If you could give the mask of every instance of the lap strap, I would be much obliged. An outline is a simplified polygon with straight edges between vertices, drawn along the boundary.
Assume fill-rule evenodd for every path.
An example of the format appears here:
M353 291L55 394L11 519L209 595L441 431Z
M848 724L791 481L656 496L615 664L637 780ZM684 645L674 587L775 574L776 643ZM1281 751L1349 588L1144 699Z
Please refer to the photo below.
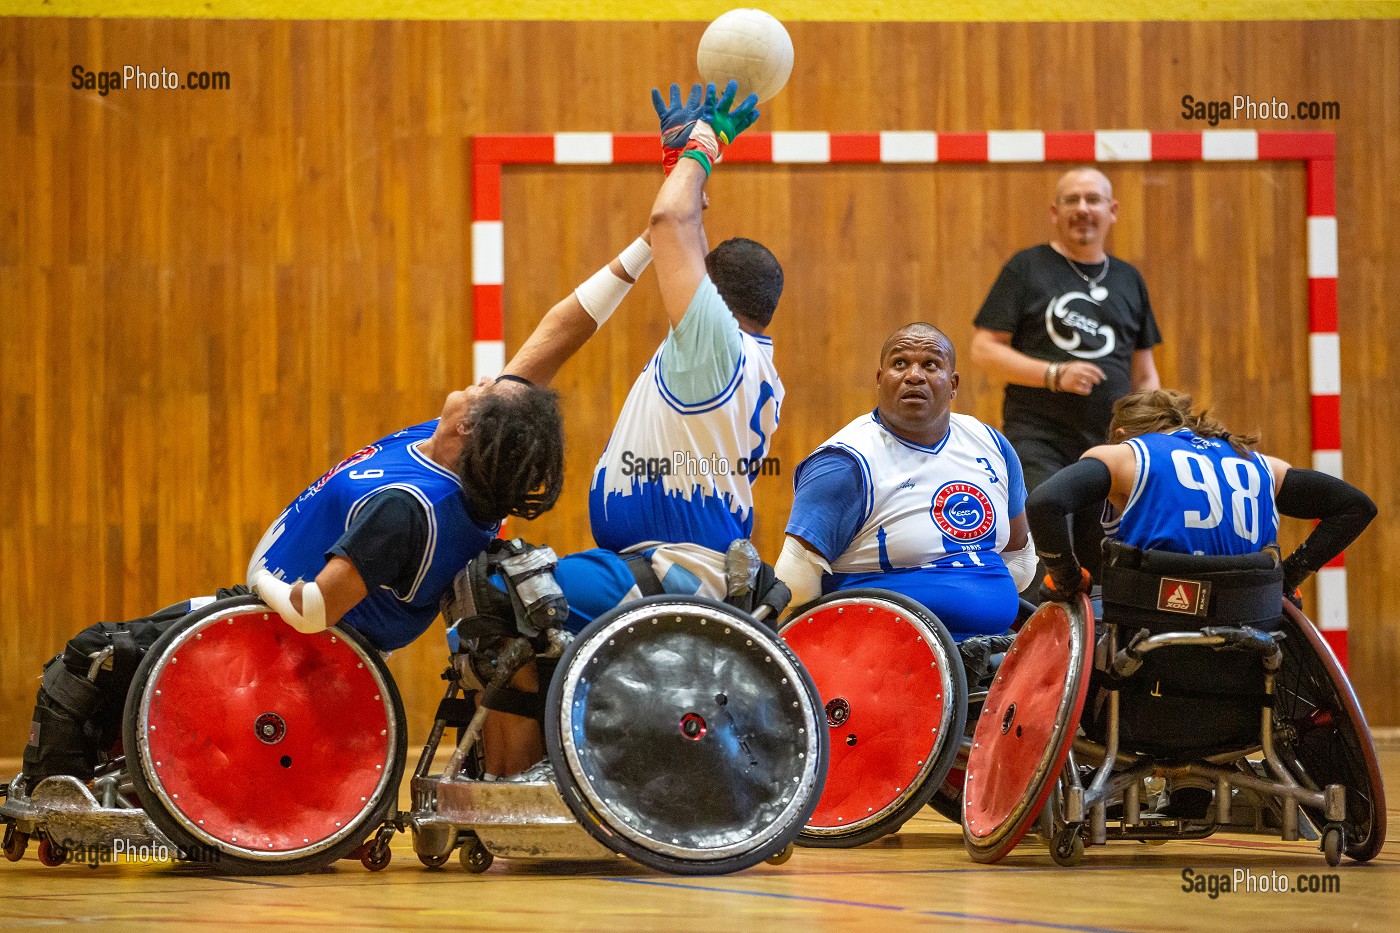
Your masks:
M646 597L660 595L664 592L661 582L654 571L648 558L640 554L635 554L624 558L626 564L634 579L642 596Z

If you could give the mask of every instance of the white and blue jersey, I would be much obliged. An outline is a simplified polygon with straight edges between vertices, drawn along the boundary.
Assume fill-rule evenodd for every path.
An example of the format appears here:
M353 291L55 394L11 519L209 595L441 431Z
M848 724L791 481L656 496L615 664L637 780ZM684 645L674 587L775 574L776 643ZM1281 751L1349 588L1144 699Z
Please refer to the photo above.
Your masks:
M1121 516L1106 508L1104 526L1106 536L1133 546L1185 554L1236 555L1255 553L1276 542L1279 519L1274 497L1275 479L1265 457L1256 453L1239 454L1227 441L1201 437L1186 429L1167 434L1153 433L1127 440L1136 457L1134 481Z
M418 447L434 433L436 419L398 432L352 454L306 489L270 526L251 557L248 576L261 566L283 581L314 580L329 559L329 553L371 497L385 490L402 490L421 503L427 518L427 542L411 585L402 593L386 586L374 588L344 616L344 621L365 636L376 648L387 652L408 644L429 627L439 611L439 599L470 559L478 555L495 535L498 526L481 527L471 520L458 476L427 458Z
M735 538L750 537L753 525L753 484L760 473L778 423L784 390L773 362L771 339L744 333L707 275L679 324L672 330L631 389L595 473L590 493L590 523L598 546L620 552L646 542L695 543L722 553Z
M1020 599L1000 553L1009 541L1011 520L1023 512L1026 494L1020 464L1008 441L994 429L967 415L951 414L948 434L934 447L912 443L887 430L874 411L848 424L801 464L795 474L796 494L787 533L813 544L829 562L834 574L822 577L824 592L868 586L903 593L927 606L958 640L974 635L1005 632L1015 618Z

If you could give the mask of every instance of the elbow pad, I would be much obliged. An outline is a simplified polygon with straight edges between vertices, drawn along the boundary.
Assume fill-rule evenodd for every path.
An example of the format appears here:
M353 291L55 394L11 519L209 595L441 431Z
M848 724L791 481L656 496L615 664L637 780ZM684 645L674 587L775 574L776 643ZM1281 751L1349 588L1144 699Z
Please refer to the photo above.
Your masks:
M264 569L258 569L249 581L250 588L257 595L288 624L301 633L314 634L327 628L324 600L316 582L304 583L302 590L302 612L297 612L293 607L291 596L293 586L278 579Z
M786 536L780 557L774 568L775 576L789 587L792 593L791 606L802 606L821 596L821 578L823 574L832 572L829 563L820 555L809 550L793 537Z
M1001 556L1011 574L1014 583L1018 592L1024 591L1035 579L1037 564L1034 539L1028 534L1026 544L1020 549L1001 552Z

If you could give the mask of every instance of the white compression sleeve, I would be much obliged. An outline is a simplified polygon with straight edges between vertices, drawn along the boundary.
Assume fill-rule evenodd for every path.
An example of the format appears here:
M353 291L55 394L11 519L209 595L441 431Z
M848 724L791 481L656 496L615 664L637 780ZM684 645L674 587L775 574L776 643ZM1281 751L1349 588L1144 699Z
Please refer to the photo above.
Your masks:
M577 288L575 294L584 310L592 317L600 329L630 290L632 284L614 274L608 265L596 273ZM619 255L618 261L635 282L651 260L651 247L639 238Z
M781 554L774 568L776 577L788 585L792 593L791 605L795 607L808 603L821 595L821 578L823 574L832 572L830 566L824 558L808 549L792 536L786 536Z
M299 614L293 607L291 600L292 586L278 579L264 569L258 569L250 581L250 588L257 595L286 622L298 631L307 634L314 634L327 628L324 601L317 584L313 582L304 584L302 590L302 610Z
M1018 592L1022 591L1035 579L1037 560L1033 539L1028 532L1026 544L1020 549L1002 551L1001 555L1012 577Z

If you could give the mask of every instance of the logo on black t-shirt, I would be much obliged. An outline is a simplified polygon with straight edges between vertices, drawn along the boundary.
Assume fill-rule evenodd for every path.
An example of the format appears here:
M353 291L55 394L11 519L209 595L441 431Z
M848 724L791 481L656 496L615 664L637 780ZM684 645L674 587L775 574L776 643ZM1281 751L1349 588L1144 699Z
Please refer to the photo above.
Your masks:
M1116 343L1115 333L1112 327L1099 321L1096 313L1099 303L1082 291L1072 291L1051 299L1046 311L1046 329L1050 338L1057 347L1081 359L1096 359L1112 354Z

